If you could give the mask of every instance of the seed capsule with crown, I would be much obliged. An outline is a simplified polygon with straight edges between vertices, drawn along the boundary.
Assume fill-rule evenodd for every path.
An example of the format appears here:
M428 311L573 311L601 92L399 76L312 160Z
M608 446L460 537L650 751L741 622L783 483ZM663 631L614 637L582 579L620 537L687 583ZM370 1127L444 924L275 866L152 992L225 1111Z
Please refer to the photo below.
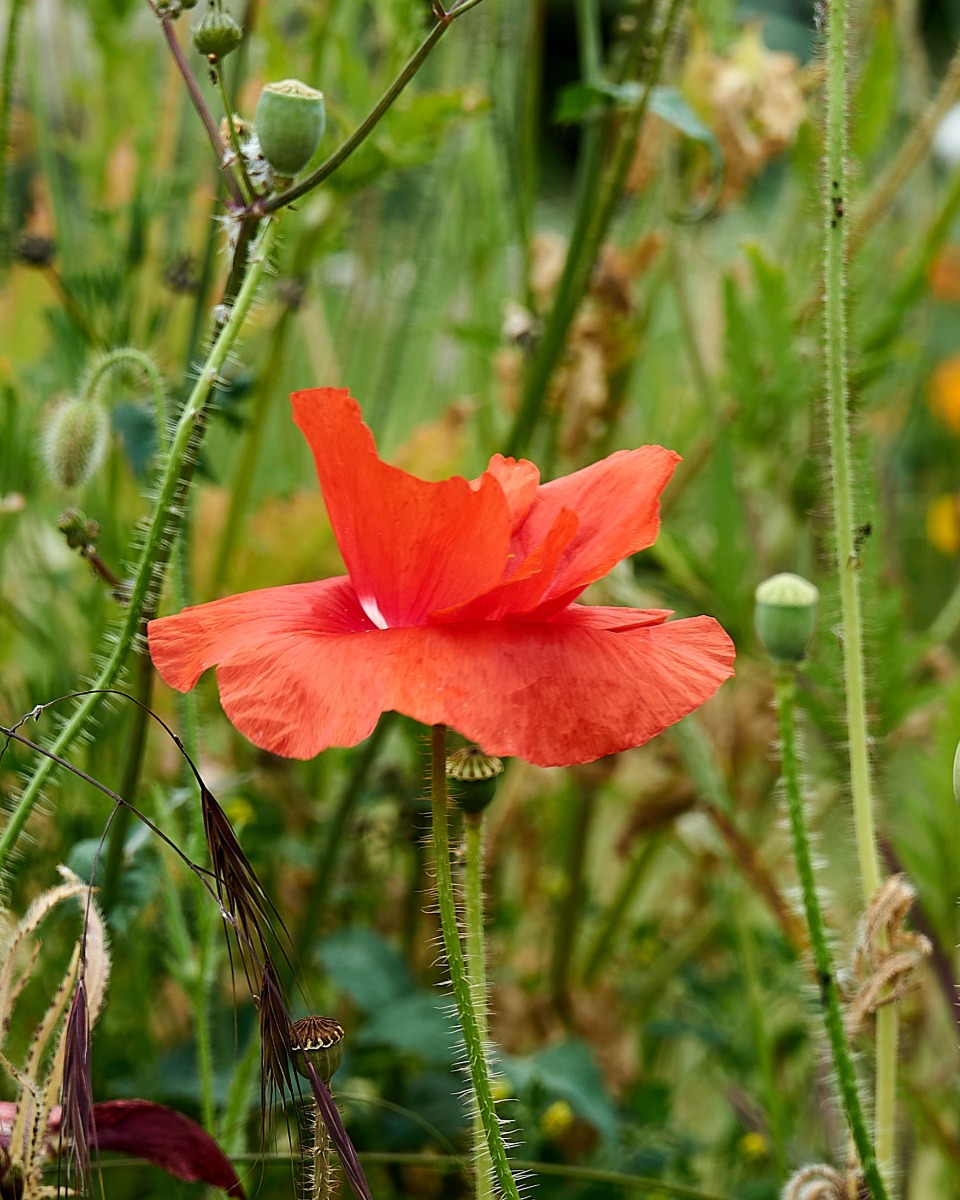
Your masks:
M291 79L268 84L263 88L256 107L255 123L262 151L267 160L278 175L291 178L307 164L319 145L325 128L326 118L323 93L296 80Z
M755 627L759 640L774 660L781 663L796 663L803 658L816 626L816 610L819 593L815 585L796 574L783 573L765 580L756 589Z
M307 1063L312 1063L318 1076L324 1083L328 1083L341 1064L344 1051L344 1029L332 1018L320 1016L307 1016L292 1023L289 1030L290 1044L296 1069L301 1076L308 1078Z
M243 38L242 29L236 20L229 12L223 11L219 4L209 3L203 17L192 33L193 43L197 51L209 58L219 59L226 56L239 46Z

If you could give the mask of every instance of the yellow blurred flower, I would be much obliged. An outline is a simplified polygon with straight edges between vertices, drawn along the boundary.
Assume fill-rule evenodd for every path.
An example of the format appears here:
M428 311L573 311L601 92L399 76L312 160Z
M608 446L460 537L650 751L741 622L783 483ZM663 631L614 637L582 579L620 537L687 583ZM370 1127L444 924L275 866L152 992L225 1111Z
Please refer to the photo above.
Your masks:
M945 494L934 498L928 506L926 517L927 538L934 547L947 556L953 556L960 552L960 508L955 494Z
M941 362L932 375L928 387L928 403L932 413L942 421L951 432L960 434L960 357L954 357Z
M746 1159L756 1162L762 1161L769 1156L770 1146L767 1137L759 1131L751 1131L744 1134L739 1140L738 1148L742 1156Z
M557 1100L547 1107L541 1116L540 1121L540 1130L547 1139L555 1142L560 1141L575 1123L575 1114L569 1103L564 1100Z

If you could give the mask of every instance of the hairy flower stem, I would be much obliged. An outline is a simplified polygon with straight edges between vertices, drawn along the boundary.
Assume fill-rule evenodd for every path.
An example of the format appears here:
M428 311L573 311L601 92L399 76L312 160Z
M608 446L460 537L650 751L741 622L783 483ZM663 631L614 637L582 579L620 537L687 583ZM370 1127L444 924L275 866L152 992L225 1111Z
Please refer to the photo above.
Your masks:
M473 1086L476 1108L483 1130L497 1185L505 1200L520 1200L518 1188L510 1167L495 1108L490 1082L486 1054L470 979L467 973L458 925L450 859L446 778L446 726L434 725L431 732L431 777L432 833L437 896L444 947L450 972L451 983L465 1045L468 1066Z
M846 305L847 222L844 215L847 198L846 151L846 121L847 105L846 0L832 0L828 8L826 145L824 191L826 383L830 450L834 488L834 523L842 615L842 638L851 787L857 850L864 904L868 904L882 882L875 830L869 764L862 628L853 495L853 477L848 419L848 367ZM879 1161L887 1174L893 1170L898 1016L894 1005L885 1005L876 1015L876 1053L875 1132Z
M781 768L795 857L808 929L810 934L814 965L825 1027L829 1039L840 1097L869 1191L871 1200L887 1200L888 1195L866 1123L854 1069L846 1038L839 992L827 939L826 929L817 893L801 786L795 712L796 670L785 666L778 673L776 681L776 698L781 746Z
M167 451L168 431L165 390L159 370L150 355L133 346L125 346L105 353L95 363L83 379L81 393L83 397L92 401L97 401L109 375L118 369L134 367L144 376L148 384L153 408L156 431L157 452L161 455Z
M248 272L227 320L219 332L180 415L163 468L156 503L137 563L128 605L118 632L108 638L105 660L91 687L92 691L81 700L49 749L61 757L88 726L104 697L99 692L114 685L141 630L142 619L153 596L159 591L172 548L180 529L184 505L207 412L208 403L219 374L242 329L264 273L277 236L278 220L267 220L248 267ZM48 757L43 758L24 787L0 838L0 875L6 869L13 848L40 795L55 763Z
M464 919L467 968L475 1002L478 1028L483 1046L488 1044L486 953L484 926L483 880L483 857L484 813L464 813ZM492 1164L479 1111L473 1113L474 1165L477 1200L491 1200L494 1194Z

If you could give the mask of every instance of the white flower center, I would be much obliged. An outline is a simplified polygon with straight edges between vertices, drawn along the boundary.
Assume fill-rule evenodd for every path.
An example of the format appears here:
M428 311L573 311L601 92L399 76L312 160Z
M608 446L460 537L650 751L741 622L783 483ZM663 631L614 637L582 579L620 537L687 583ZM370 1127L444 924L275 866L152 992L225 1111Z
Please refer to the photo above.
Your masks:
M369 619L377 628L382 629L388 628L388 624L379 608L376 599L372 597L360 597L360 603L363 610Z

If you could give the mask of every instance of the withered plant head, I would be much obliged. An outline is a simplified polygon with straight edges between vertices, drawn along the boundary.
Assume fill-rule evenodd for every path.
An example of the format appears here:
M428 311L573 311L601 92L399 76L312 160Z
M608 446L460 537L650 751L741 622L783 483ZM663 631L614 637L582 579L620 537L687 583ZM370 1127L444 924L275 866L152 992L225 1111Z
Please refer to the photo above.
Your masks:
M89 1034L102 1006L109 974L109 957L103 920L91 897L89 886L62 867L63 883L41 894L18 923L4 913L4 934L0 946L0 1063L17 1088L8 1146L0 1166L0 1197L33 1200L48 1194L41 1179L50 1153L51 1114L62 1102L63 1118L62 1135L70 1143L71 1161L69 1173L78 1189L89 1190L91 1109ZM40 948L35 936L42 919L56 907L75 898L86 902L84 930L58 987L37 1026L24 1061L15 1065L6 1055L3 1042L9 1030L16 1002L34 972Z
M269 944L273 934L273 920L277 921L282 931L286 932L241 846L227 817L219 803L197 774L200 790L203 822L216 892L226 922L234 928L245 975L252 992L263 991L261 974L270 961Z
M61 1145L67 1152L67 1182L80 1194L90 1194L92 1178L91 1137L93 1104L90 1059L90 1023L86 984L81 973L71 1000L65 1027L62 1092Z

